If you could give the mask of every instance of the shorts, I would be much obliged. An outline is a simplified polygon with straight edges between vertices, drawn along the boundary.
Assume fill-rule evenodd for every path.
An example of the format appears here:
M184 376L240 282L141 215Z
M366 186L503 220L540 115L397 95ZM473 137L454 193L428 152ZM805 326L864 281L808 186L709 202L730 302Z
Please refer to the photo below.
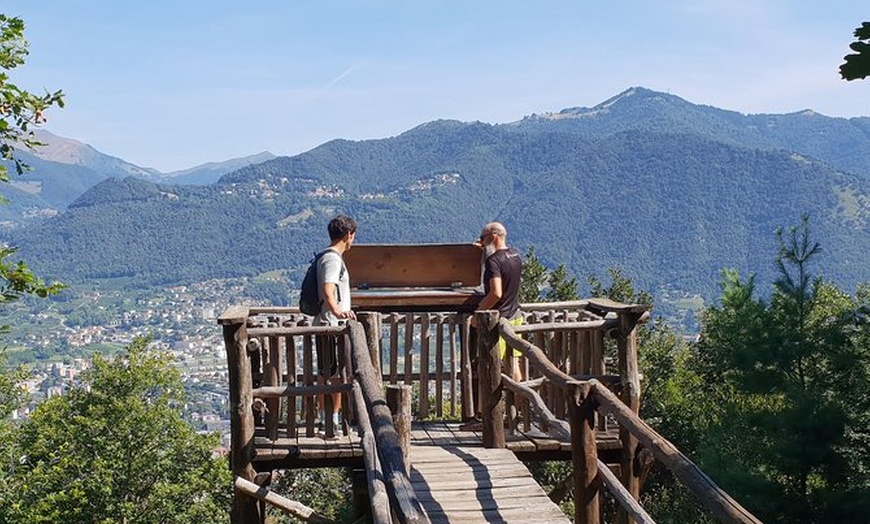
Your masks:
M507 344L503 337L500 336L498 341L499 355L501 359L505 358L507 348ZM521 315L507 321L513 326L519 326L524 324L523 316ZM517 349L513 349L512 354L516 357L522 357L523 353Z
M339 365L338 336L326 335L317 335L315 342L317 369L317 375L326 378L335 377L338 373Z

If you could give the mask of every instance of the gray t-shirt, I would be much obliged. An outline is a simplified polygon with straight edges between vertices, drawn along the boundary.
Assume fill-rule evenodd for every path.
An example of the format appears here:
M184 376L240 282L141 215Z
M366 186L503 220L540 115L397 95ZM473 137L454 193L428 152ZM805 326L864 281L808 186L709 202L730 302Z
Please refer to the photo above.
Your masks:
M323 294L323 283L332 283L336 285L336 298L341 311L350 311L351 305L349 275L346 269L342 271L344 264L342 257L337 251L330 249L319 260L317 269L319 298L322 300L321 311L314 319L315 324L322 324L337 325L339 321L331 312Z

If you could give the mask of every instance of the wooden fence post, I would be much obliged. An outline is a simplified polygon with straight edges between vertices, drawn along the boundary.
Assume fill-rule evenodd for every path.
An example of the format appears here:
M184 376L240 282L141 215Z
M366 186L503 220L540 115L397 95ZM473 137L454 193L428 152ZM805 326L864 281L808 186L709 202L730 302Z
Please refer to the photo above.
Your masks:
M247 350L247 338L246 325L248 314L247 307L231 307L219 317L218 321L223 327L223 334L228 364L231 428L231 440L230 461L233 475L254 483L256 472L251 462L255 452L254 433L254 421L252 410L253 403L251 365ZM259 524L264 520L257 499L237 491L234 493L231 519L232 524Z
M460 354L461 388L460 398L461 404L461 415L463 420L468 420L473 419L476 414L477 409L477 400L474 393L473 376L471 356L477 352L477 347L471 347L470 340L470 317L466 314L461 314L457 316L457 323L459 328Z
M275 336L271 336L264 339L266 346L264 353L265 360L263 364L264 371L262 381L262 385L267 386L279 386L281 381L280 374L281 363L280 359L279 342L279 337ZM277 440L280 415L279 414L281 398L265 400L266 410L264 417L266 434L269 439L273 441Z
M498 327L499 315L498 311L492 310L476 312L475 316L477 324L478 338L478 379L483 405L481 406L483 422L483 444L485 448L505 448L504 419L505 409L502 394L503 389L501 385L501 362L498 346L499 332Z
M362 324L366 335L366 340L369 350L373 367L378 375L382 375L382 368L380 344L382 326L382 322L380 313L374 312L360 312L357 316L358 321Z
M639 414L641 391L638 363L636 324L641 315L633 312L619 312L618 344L619 371L622 381L622 392L620 396L624 404L635 414ZM622 445L621 474L623 485L635 500L639 500L640 486L640 476L641 468L638 462L638 440L627 428L620 426L620 438ZM631 524L635 521L621 506L617 513L616 524Z
M598 524L600 520L598 466L595 421L595 410L594 399L591 394L591 388L588 382L574 383L573 391L567 391L569 422L571 433L571 445L574 483L573 494L575 505L574 524Z
M407 472L405 473L410 474L410 459L409 455L411 435L411 416L412 390L411 386L397 384L395 385L388 385L386 389L386 401L392 415L392 419L395 429L399 436L399 442L405 462Z

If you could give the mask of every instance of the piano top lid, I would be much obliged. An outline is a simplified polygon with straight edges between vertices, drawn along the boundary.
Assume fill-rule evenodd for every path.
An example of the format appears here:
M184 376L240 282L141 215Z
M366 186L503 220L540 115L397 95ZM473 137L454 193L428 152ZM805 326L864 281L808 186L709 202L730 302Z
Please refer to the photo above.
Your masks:
M472 243L462 244L354 244L351 249L344 253L344 258L350 277L351 287L374 288L441 288L476 287L481 285L483 251Z

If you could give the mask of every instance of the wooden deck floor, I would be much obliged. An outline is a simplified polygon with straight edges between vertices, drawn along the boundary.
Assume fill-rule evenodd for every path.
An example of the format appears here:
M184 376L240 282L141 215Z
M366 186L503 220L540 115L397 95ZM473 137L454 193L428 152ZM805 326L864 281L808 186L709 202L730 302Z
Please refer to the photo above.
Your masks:
M349 435L327 440L321 436L305 437L302 429L293 436L284 429L279 431L279 438L273 441L267 438L262 428L258 428L255 435L256 454L253 463L258 470L304 467L313 467L361 464L363 454L358 435L353 427ZM482 447L482 433L478 431L462 431L458 422L431 421L413 423L412 441L414 446L449 447ZM523 459L544 453L569 457L570 445L548 437L535 431L527 432L506 433L506 448ZM600 453L618 450L621 445L616 430L598 433L598 448Z
M571 522L548 497L516 455L509 449L483 449L480 438L472 432L459 431L458 424L428 423L414 425L410 452L411 480L419 500L432 523L490 524L499 523L566 523Z

